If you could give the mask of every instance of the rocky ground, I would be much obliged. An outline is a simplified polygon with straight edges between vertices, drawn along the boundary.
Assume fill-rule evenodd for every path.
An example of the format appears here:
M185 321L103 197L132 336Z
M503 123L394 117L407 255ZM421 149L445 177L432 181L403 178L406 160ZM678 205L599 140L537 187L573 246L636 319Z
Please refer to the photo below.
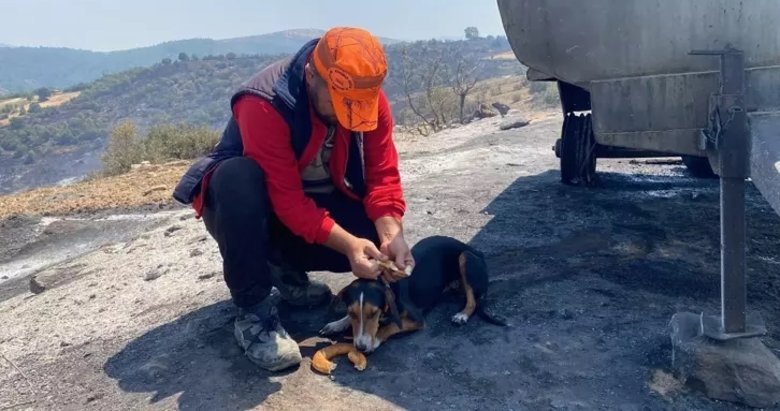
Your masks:
M0 324L0 409L162 409L521 409L732 410L735 405L714 401L681 385L670 373L671 349L667 324L675 311L719 312L719 229L717 181L690 178L678 160L602 160L599 165L602 187L587 189L560 185L556 158L550 149L560 129L559 114L536 115L525 128L499 131L500 119L490 119L428 137L407 138L398 142L409 208L406 225L411 243L427 235L446 234L468 241L488 254L492 278L490 297L494 311L510 319L513 327L504 330L475 319L462 328L448 322L458 303L448 300L430 314L428 329L391 341L369 357L368 369L358 373L342 358L333 380L313 372L309 366L318 328L334 317L328 310L293 310L282 306L284 324L301 343L306 357L301 367L277 375L259 371L242 356L232 338L232 309L221 273L218 248L189 210L129 209L74 215L6 218L0 239ZM780 298L780 258L777 247L780 221L753 187L748 190L749 306L762 314L770 331L764 344L780 354L780 320L776 311ZM336 291L350 280L349 274L315 273ZM37 279L30 292L30 274Z

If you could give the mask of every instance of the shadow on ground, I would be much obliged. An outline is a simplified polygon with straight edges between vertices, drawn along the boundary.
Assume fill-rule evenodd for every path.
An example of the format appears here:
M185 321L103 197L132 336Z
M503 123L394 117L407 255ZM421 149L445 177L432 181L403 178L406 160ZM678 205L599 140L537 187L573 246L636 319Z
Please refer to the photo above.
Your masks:
M361 374L351 370L344 359L336 372L335 383L370 394L407 409L570 409L579 408L668 409L734 409L730 404L714 403L696 393L661 395L647 384L654 372L668 368L671 356L666 325L676 310L717 311L719 291L718 181L697 180L681 176L601 174L603 186L594 190L560 185L557 170L516 180L484 209L493 218L470 242L487 253L493 278L490 299L494 311L507 317L514 327L504 330L475 319L463 327L454 327L448 319L459 307L450 300L430 313L426 330L391 341L369 357L369 368ZM179 393L180 409L252 408L282 388L280 383L245 360L233 340L231 303L223 302L194 311L135 339L105 363L105 371L125 392L155 392L152 403ZM780 274L770 255L775 252L780 221L752 186L748 191L750 302L771 324L778 319L773 312L780 300L776 286L767 288L767 284L780 284ZM298 340L315 335L320 326L333 317L324 312L283 312L284 324ZM296 377L285 381L285 392L290 395L317 376ZM777 347L778 331L774 326L766 342Z
M180 409L221 408L230 403L233 407L248 408L261 404L267 396L280 389L280 383L272 383L258 374L252 366L242 359L241 354L233 342L227 324L231 307L229 302L221 302L216 304L198 309L179 318L175 321L156 328L127 344L122 350L107 361L104 367L107 376L117 380L120 388L126 392L145 393L155 393L149 402L153 404L179 393L178 404Z

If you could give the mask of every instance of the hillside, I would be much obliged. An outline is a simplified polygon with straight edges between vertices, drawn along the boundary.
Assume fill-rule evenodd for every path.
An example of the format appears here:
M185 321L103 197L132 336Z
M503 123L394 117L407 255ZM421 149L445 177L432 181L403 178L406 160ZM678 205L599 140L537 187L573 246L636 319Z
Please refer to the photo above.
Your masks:
M0 193L69 181L99 169L99 159L111 129L122 120L129 120L137 124L142 131L153 125L163 123L185 123L221 128L229 115L228 98L238 85L256 71L281 56L228 57L224 56L210 57L197 60L161 62L149 68L137 68L104 77L86 87L75 90L81 92L76 98L58 107L53 107L12 119L8 126L0 127ZM485 59L481 71L486 78L516 73L522 68L516 61L489 58L495 54L509 50L505 39L481 39L461 42L429 42L405 43L387 46L390 71L385 90L392 102L403 100L402 73L403 55L427 55L434 52L449 56L446 52L456 47L461 54ZM456 59L444 60L447 65L456 64Z
M143 67L152 65L166 58L177 59L180 53L198 57L234 53L238 55L279 54L289 53L295 50L308 40L322 34L323 30L309 29L299 29L254 36L218 40L210 39L191 39L167 42L152 46L112 52L97 52L66 48L42 47L0 47L0 65L2 72L0 79L0 94L25 91L40 87L68 88L77 84L91 82L107 74L115 73L135 67ZM393 43L391 39L382 39L388 43Z

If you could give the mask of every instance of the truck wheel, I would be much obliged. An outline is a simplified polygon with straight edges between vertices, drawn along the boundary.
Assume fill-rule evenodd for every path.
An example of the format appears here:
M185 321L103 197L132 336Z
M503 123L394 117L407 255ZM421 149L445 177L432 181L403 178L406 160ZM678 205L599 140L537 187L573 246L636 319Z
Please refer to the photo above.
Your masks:
M719 178L713 170L710 164L708 159L706 157L688 156L682 156L682 160L688 170L694 177L701 178Z
M578 115L574 113L567 113L564 120L561 139L556 144L556 153L560 159L561 182L568 185L580 185L591 186L596 183L596 158L594 151L596 144L593 134L591 116L590 114Z

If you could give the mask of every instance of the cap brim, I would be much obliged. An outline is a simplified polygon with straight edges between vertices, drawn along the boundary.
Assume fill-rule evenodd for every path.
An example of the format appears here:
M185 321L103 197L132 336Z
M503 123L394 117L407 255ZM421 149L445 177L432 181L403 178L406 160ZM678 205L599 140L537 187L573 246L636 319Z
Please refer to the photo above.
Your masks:
M378 122L378 107L379 93L369 92L365 91L356 93L340 93L332 88L330 88L331 96L335 113L340 124L345 128L352 131L361 132L373 131L377 128Z

